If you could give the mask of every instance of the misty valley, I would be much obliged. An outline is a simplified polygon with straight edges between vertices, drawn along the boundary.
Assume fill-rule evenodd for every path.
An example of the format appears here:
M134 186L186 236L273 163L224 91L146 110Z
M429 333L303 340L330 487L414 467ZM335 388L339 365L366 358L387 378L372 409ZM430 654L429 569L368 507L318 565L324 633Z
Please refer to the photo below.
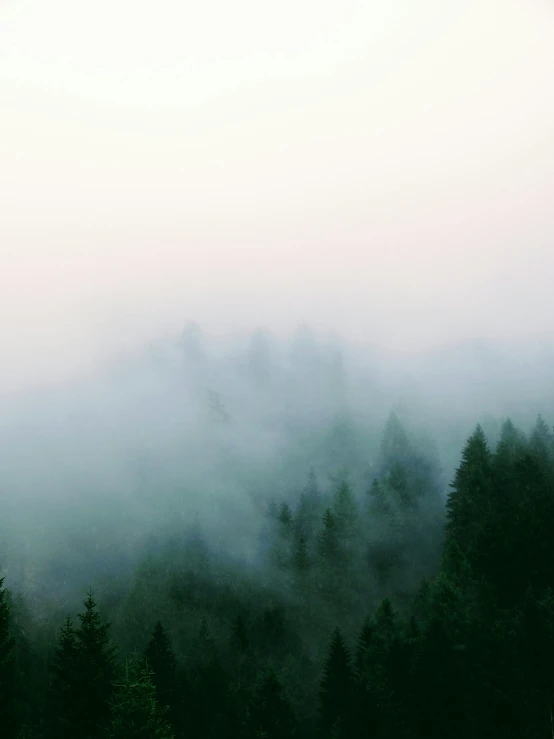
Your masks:
M214 340L191 323L180 336L162 339L133 354L125 354L73 382L15 395L3 404L0 431L0 732L1 739L193 739L347 739L549 737L554 731L554 443L550 361L522 363L493 344L459 346L419 361L394 359L303 328L283 342L262 329L251 336Z

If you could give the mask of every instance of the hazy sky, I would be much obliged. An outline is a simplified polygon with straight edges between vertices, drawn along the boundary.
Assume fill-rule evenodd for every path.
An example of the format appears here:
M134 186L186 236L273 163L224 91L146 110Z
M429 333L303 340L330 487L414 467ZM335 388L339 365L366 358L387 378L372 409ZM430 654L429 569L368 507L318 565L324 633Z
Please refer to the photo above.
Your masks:
M360 339L409 348L467 336L518 336L525 332L554 333L554 94L554 7L549 0L259 0L156 1L124 0L0 0L0 379L3 390L33 384L39 376L62 376L108 351L159 331L178 329L190 317L215 331L266 324L279 331L305 321Z

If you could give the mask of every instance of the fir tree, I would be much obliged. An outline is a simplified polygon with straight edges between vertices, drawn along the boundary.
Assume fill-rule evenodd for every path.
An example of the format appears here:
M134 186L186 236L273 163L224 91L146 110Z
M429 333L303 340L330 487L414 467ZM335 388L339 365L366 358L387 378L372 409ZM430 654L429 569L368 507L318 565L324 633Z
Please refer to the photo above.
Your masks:
M48 708L46 719L47 733L48 737L63 739L72 739L78 730L79 722L78 706L79 688L77 673L77 644L75 632L70 616L67 616L65 622L61 628L57 646L54 655L52 667L52 677L47 704Z
M456 473L447 502L447 535L455 539L463 552L467 555L470 551L485 517L485 512L490 499L491 479L491 455L482 428L478 425L476 430L468 440L462 454L462 461Z
M374 479L371 487L368 493L369 499L369 512L371 516L378 520L385 519L392 514L392 509L384 488L377 479Z
M351 718L353 689L353 673L350 656L340 631L336 627L332 636L320 686L320 737L333 737L333 731L338 731L338 736L347 737Z
M4 578L0 578L0 714L0 726L2 730L2 735L9 739L16 736L18 728L15 683L15 640L11 632L11 615L7 591L3 586Z
M320 535L318 545L319 554L325 566L332 568L337 566L338 562L339 546L337 526L336 518L331 509L327 508L324 514L323 521L323 529Z
M154 628L153 633L144 653L148 666L153 672L152 679L155 686L157 699L160 705L168 705L173 712L175 706L176 699L175 692L177 673L177 662L171 646L170 640L161 622L157 621Z
M405 466L399 461L395 459L392 463L386 479L388 487L392 492L398 503L401 508L409 508L414 507L415 503L410 493L407 475Z
M334 496L333 507L338 531L342 538L349 538L354 535L358 519L358 512L356 503L350 486L344 479L339 485Z
M115 665L115 649L110 645L109 634L110 625L101 622L91 590L84 602L85 611L78 614L80 624L75 632L76 644L76 669L75 673L79 728L78 736L84 739L96 739L103 736L110 722L110 704Z
M408 437L396 414L393 410L388 418L384 428L381 444L381 456L385 468L390 468L393 462L398 461L403 462L409 455L411 450Z
M115 684L114 698L112 703L111 724L108 734L109 739L175 739L167 718L167 708L159 705L156 696L156 689L153 682L151 673L142 658L136 654L126 661L122 682Z
M246 738L251 739L289 739L295 735L295 720L291 702L274 667L271 663L258 677L249 706Z

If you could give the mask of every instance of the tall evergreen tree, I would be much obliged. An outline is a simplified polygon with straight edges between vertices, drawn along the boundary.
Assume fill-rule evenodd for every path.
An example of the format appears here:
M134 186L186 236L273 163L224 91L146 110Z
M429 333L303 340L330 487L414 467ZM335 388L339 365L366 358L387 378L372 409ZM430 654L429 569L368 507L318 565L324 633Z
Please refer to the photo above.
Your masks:
M337 627L333 632L320 686L320 737L349 737L350 721L352 717L353 699L353 672L350 655L339 629Z
M343 540L350 538L356 533L356 528L358 521L358 511L356 502L350 486L346 480L342 480L339 485L335 493L333 503L333 507L338 531Z
M248 713L246 739L291 739L295 734L295 719L291 702L273 664L271 664L259 675L254 687Z
M78 708L78 736L84 739L96 739L102 737L110 724L110 704L115 666L115 649L110 643L109 634L110 624L101 622L92 591L89 591L84 602L84 611L78 614L79 626L75 632L76 647L75 674L77 690L76 700Z
M15 640L11 632L11 616L7 590L3 587L4 579L3 576L0 580L0 715L0 727L2 735L9 739L16 736L18 729L18 720L16 702L15 679Z
M116 683L112 704L111 723L107 736L111 739L175 739L167 718L168 708L160 706L156 697L156 689L152 679L152 675L145 662L137 653L126 661L121 683Z
M70 616L67 616L65 622L61 628L53 659L52 672L45 722L47 736L53 739L71 739L77 734L79 723L79 712L78 694L80 689L77 672L77 644L75 632Z
M389 415L384 428L381 444L381 455L383 464L385 469L389 469L393 462L397 461L402 462L409 456L411 449L407 434L396 413L393 410Z
M156 689L156 696L159 704L163 706L169 706L172 719L175 711L176 703L177 662L171 646L170 640L160 620L158 620L155 625L152 636L146 648L144 653L148 666L153 671L152 680Z
M486 509L490 499L491 479L491 454L482 428L478 425L474 433L470 436L463 451L461 464L456 471L447 502L447 536L455 539L463 552L467 555L471 552L472 546L485 518Z
M369 500L369 514L378 521L388 518L392 513L392 507L384 488L377 479L374 479L368 494Z

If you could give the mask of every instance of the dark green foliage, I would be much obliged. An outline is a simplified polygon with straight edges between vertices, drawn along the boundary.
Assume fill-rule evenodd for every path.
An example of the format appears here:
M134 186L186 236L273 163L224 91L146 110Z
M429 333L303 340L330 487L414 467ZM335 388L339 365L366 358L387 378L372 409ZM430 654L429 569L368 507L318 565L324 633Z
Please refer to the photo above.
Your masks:
M387 519L392 513L392 507L388 499L388 497L384 488L375 478L368 493L369 499L369 513L378 520Z
M295 735L295 719L291 702L273 664L270 664L258 677L253 692L248 711L247 728L245 734L246 739L289 739Z
M318 545L319 554L324 565L329 568L333 568L338 565L339 549L339 535L336 517L330 508L326 508L323 518L323 528L320 534Z
M47 725L47 734L51 737L70 738L74 736L79 720L79 704L77 699L78 683L77 650L77 640L71 619L68 615L65 622L61 628L53 659L50 691L48 696Z
M151 673L145 661L137 653L130 658L126 660L123 673L115 686L112 706L111 723L107 736L111 739L175 739L167 718L167 708L159 705L156 695L156 689L153 682Z
M288 504L284 503L279 508L278 516L278 520L282 527L283 531L287 532L291 529L293 521L292 513Z
M344 479L339 485L334 496L333 507L337 526L337 530L342 538L349 538L354 535L358 519L358 508L351 487Z
M272 506L263 531L265 560L252 572L228 556L218 556L204 537L179 533L149 554L135 573L128 597L111 597L114 638L125 650L143 649L142 659L136 653L119 675L107 625L100 620L91 592L76 626L67 618L54 645L52 627L28 616L22 603L0 587L0 735L13 739L103 739L121 737L257 739L274 737L404 739L489 739L551 736L554 705L554 472L551 431L541 417L527 438L509 419L502 424L496 449L492 454L480 426L466 443L447 504L446 536L441 542L441 509L437 501L440 479L433 456L421 454L393 413L385 429L380 460L370 463L351 485L341 473L322 491L313 472L294 502ZM357 497L374 465L381 469L367 496ZM356 645L352 660L343 634ZM51 668L47 681L41 663ZM329 628L338 624L328 645Z
M331 640L320 686L320 736L324 737L341 736L347 736L350 726L350 721L352 716L354 679L353 670L349 653L339 629L335 628Z
M447 500L447 536L454 539L466 555L471 555L473 545L483 523L486 510L490 500L492 469L492 459L482 427L478 426L467 442L462 454L462 462L456 472L454 480L451 486L452 490Z
M171 717L176 709L177 697L177 662L173 652L170 640L161 622L157 621L154 628L152 636L144 652L145 659L152 672L152 680L155 686L157 700L160 705L169 707ZM208 639L207 634L203 639ZM207 624L205 628L207 633Z
M400 461L404 461L410 453L411 449L407 434L399 419L395 412L391 412L385 425L381 445L381 455L385 466L388 467L395 462Z
M75 645L74 690L76 725L76 735L85 739L95 739L103 736L110 723L110 702L112 695L112 685L115 669L115 649L110 645L109 634L110 624L101 622L91 590L84 602L84 611L78 614L79 625L75 632ZM67 650L67 655L71 658L73 653Z
M16 736L18 729L18 719L16 703L15 640L11 631L11 616L7 590L3 588L4 578L0 578L0 712L0 724L2 735L9 739Z

